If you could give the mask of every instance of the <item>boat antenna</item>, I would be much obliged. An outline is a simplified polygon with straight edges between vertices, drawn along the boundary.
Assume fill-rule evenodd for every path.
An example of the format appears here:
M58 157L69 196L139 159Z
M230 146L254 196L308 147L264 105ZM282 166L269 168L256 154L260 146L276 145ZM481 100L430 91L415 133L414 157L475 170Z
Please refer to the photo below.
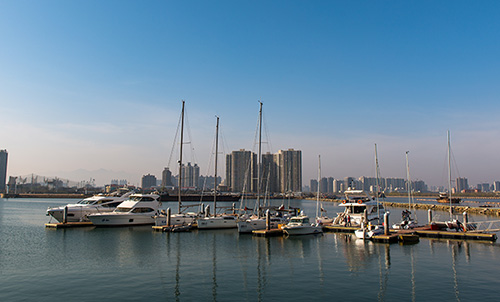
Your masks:
M181 122L180 146L179 167L178 188L178 212L180 215L182 206L181 197L182 175L182 162L183 146L183 142L184 122L184 118L185 102L186 101L182 100Z
M261 148L262 128L262 109L263 103L259 100L260 107L259 112L259 136L258 155L257 176L257 194L258 216L260 217L261 208L260 201L260 196L261 168Z
M216 124L216 134L215 153L215 159L214 186L214 218L216 215L216 208L217 188L217 170L218 146L218 140L219 122L219 118L220 117L216 116L217 121Z

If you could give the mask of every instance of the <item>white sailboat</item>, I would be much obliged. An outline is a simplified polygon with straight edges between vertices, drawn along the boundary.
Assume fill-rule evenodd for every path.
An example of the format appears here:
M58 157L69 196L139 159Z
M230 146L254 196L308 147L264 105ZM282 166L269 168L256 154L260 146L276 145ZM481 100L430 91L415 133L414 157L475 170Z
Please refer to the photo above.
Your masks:
M219 229L236 228L237 219L237 215L223 214L217 215L217 205L216 207L217 199L217 174L218 142L219 117L217 115L216 130L215 157L214 195L214 199L213 204L214 210L213 208L214 215L212 216L200 218L197 219L198 229Z
M321 202L320 201L320 191L321 171L321 158L319 154L318 156L318 177L317 183L318 185L317 190L317 194L316 215L316 222L322 225L330 225L333 223L333 219L323 215L324 210Z
M380 191L379 178L380 180L377 147L375 143L375 160L377 185L375 194L376 198L377 219L377 223L373 223L366 217L360 222L361 228L355 231L355 236L360 239L371 239L373 236L381 234L384 232L384 226L380 223L381 219L381 210L385 211L383 207L379 202Z
M406 151L406 160L407 180L408 202L408 210L404 210L402 213L402 218L400 222L392 225L392 229L411 229L417 227L417 218L415 212L412 218L412 188L410 174L409 159L408 157L409 151Z
M262 152L261 146L262 144L262 109L263 103L259 101L260 106L259 115L259 142L258 146L257 185L257 190L256 213L249 218L238 221L237 223L238 233L251 233L255 230L263 230L267 228L266 219L262 214L262 210L260 198L261 192L261 178ZM280 215L271 215L270 220L271 228L278 228L278 224L283 224L287 222L286 218Z
M178 213L171 215L170 220L170 224L175 226L184 225L189 225L194 223L199 216L196 212L189 212L185 213L181 210L183 209L181 192L182 186L182 166L183 146L184 124L185 106L185 102L183 99L182 103L181 116L180 143L179 166L178 189ZM166 213L162 213L156 217L156 225L166 225L167 221Z
M453 207L454 199L452 196L452 186L451 181L452 177L451 164L451 142L450 133L448 130L447 134L448 146L447 144L448 162L448 198L449 206L450 220L443 222L431 222L431 229L440 229L455 230L460 231L465 229L464 225L457 219L453 217Z

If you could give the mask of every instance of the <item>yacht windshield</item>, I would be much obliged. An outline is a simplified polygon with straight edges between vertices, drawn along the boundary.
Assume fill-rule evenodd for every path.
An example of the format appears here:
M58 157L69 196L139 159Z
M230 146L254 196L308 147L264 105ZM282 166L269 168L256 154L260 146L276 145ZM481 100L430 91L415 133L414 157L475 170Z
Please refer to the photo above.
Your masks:
M116 208L115 212L128 212L133 208Z
M78 200L77 204L93 204L97 201L95 200L88 199L84 199L79 201Z

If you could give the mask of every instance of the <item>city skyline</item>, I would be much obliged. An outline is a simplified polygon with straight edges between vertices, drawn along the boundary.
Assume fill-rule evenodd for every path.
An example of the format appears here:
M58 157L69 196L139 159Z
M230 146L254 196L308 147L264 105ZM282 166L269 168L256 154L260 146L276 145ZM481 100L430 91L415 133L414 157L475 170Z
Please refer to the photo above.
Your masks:
M171 155L182 100L186 100L192 155L186 155L186 162L198 163L201 175L212 175L211 158L216 114L221 118L222 155L238 149L255 150L255 131L258 115L258 100L262 101L267 134L263 150L271 153L292 148L302 151L302 180L317 178L317 157L321 154L323 174L337 178L375 176L373 144L377 143L381 177L406 177L405 152L409 152L412 179L422 179L430 186L446 185L446 131L450 129L454 163L453 178L466 177L470 186L500 180L500 164L496 159L500 139L499 64L500 38L499 3L494 1L475 3L464 1L374 2L370 1L346 2L318 1L311 3L301 1L209 2L199 1L181 2L151 1L145 4L139 1L75 2L48 1L37 2L2 1L0 5L0 31L4 44L0 51L0 108L0 149L9 151L8 176L36 174L62 177L77 181L103 174L107 183L112 179L126 179L138 186L142 176L150 173L159 177L166 166L175 174L177 157ZM217 174L223 175L224 167Z

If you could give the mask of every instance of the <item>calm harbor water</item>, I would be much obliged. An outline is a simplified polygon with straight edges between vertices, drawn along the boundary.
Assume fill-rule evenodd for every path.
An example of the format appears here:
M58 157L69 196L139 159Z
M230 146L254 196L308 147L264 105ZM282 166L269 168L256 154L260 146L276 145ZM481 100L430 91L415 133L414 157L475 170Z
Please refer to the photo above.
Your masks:
M187 301L299 301L303 300L360 301L498 301L500 293L500 280L497 275L500 268L500 243L447 240L433 240L421 238L420 243L412 245L380 244L358 240L349 234L327 233L317 236L263 238L237 234L237 230L197 231L186 233L155 233L148 227L100 228L93 227L61 230L44 229L44 224L50 220L45 214L46 207L66 204L72 200L38 199L0 199L0 301ZM314 201L292 200L290 205L300 207L312 216L316 206ZM330 215L342 210L334 204L324 204ZM398 219L402 209L392 208L391 221ZM426 212L419 212L419 219L425 223ZM176 209L176 204L172 203L163 206Z

